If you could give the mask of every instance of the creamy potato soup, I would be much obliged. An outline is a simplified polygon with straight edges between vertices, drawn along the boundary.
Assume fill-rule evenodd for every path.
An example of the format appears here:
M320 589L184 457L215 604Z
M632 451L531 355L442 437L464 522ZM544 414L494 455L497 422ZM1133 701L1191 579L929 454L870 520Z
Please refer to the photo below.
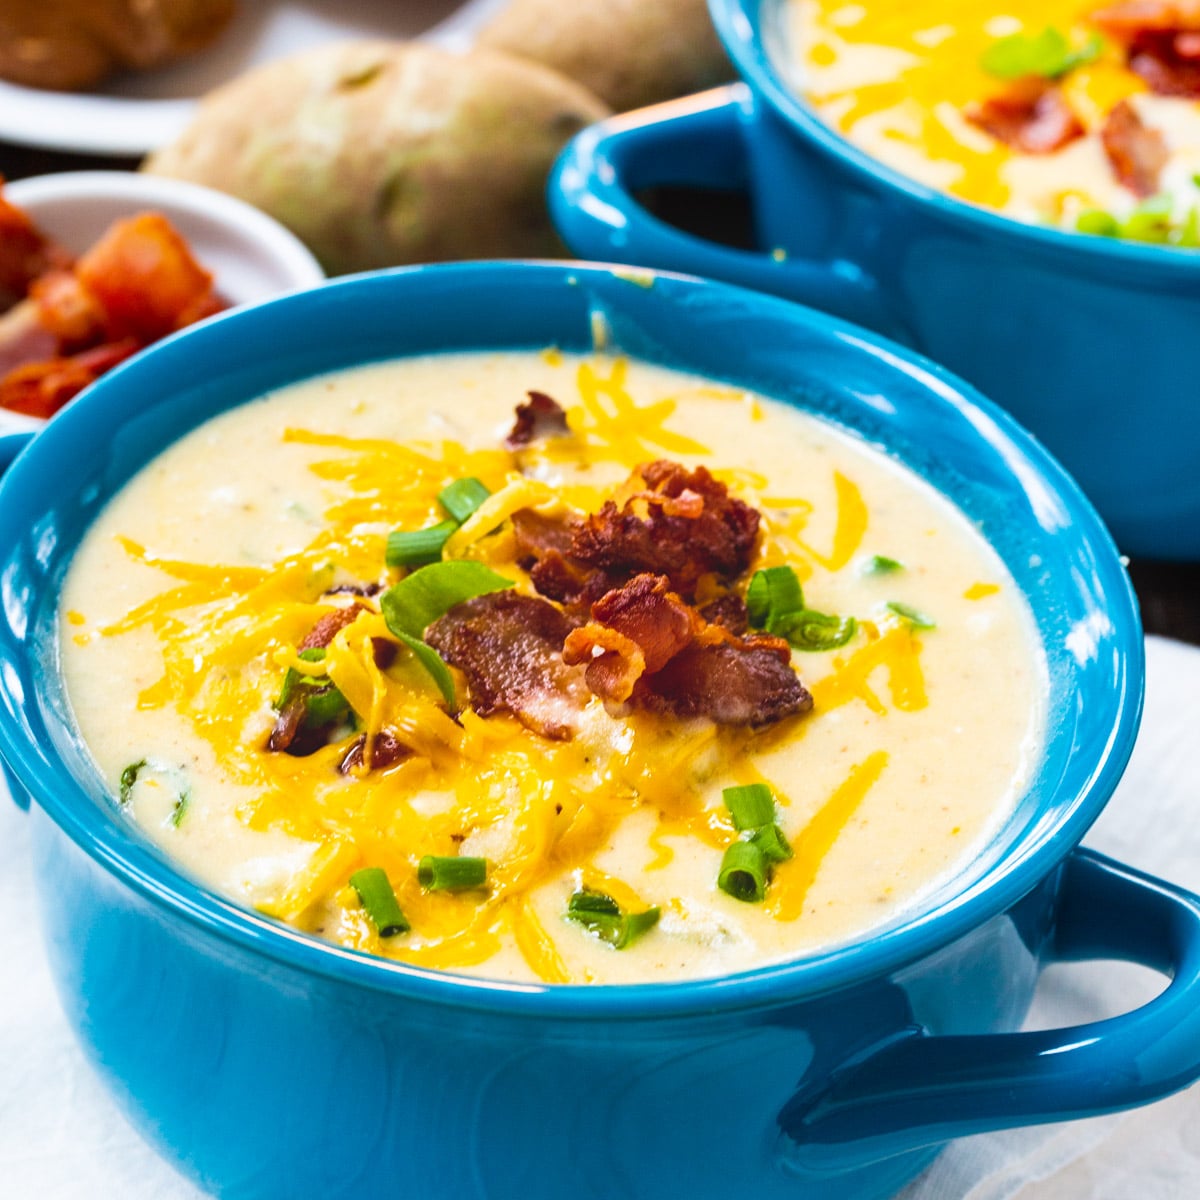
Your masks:
M907 469L822 421L746 392L621 358L547 353L437 356L370 366L290 386L211 420L156 458L107 506L71 564L61 608L62 667L79 730L123 812L189 871L235 900L328 940L422 966L520 980L603 983L709 976L812 953L891 921L972 858L1012 810L1042 750L1046 675L1029 612L997 557L959 512Z
M1188 247L1200 246L1200 0L1141 0L1104 4L1091 0L916 0L908 5L886 0L786 0L795 86L833 127L882 162L932 187L1023 220L1085 232Z

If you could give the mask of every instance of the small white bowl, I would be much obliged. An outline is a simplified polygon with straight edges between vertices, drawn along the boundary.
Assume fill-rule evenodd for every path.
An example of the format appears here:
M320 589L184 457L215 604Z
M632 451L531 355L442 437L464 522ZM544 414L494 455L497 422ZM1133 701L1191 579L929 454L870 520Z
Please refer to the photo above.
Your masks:
M4 194L12 203L27 212L39 228L76 255L84 253L116 220L149 210L163 213L187 240L199 262L214 274L217 292L234 307L320 284L326 278L318 262L302 243L277 221L242 201L195 184L127 172L91 171L38 176L6 184ZM0 409L0 434L43 427L45 421Z

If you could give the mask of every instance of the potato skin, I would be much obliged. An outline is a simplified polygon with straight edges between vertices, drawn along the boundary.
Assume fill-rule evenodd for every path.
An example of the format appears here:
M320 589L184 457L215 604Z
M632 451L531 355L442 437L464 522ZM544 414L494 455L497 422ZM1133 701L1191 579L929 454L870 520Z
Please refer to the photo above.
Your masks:
M548 65L589 88L619 112L712 87L733 77L733 70L713 27L705 0L511 0L480 32L477 44L507 51Z
M580 128L608 114L607 107L580 86L543 67L488 50L458 55L421 43L362 42L330 46L261 66L206 97L192 123L174 144L154 154L143 167L150 172L198 182L236 195L276 217L303 239L331 275L413 262L481 257L553 255L562 251L549 221L543 196L548 169L561 146Z

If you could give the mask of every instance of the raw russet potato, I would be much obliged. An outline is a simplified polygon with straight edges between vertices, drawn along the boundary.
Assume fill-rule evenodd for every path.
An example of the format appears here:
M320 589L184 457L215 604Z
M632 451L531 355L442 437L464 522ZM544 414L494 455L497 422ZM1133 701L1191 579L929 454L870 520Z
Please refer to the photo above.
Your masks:
M701 90L732 78L733 71L712 26L705 0L510 0L479 34L478 44L508 51L548 65L589 88L619 112Z
M458 55L420 43L368 42L334 45L264 65L210 93L181 137L146 161L148 171L204 184L240 197L279 219L307 244L331 275L412 262L482 257L551 255L562 252L547 215L543 196L548 169L559 149L577 130L608 114L606 106L581 86L544 67L491 50Z
M88 88L118 69L144 70L162 66L205 48L224 28L235 13L235 0L0 0L0 78L33 87L67 90Z

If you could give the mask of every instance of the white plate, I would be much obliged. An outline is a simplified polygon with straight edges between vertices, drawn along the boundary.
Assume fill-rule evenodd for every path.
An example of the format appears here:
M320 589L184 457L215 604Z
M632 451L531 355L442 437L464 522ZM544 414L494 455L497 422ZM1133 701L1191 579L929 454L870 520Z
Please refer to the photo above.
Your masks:
M500 0L239 0L237 16L211 49L166 69L114 79L97 93L67 93L38 90L0 82L0 141L64 151L121 156L138 156L168 143L185 127L199 96L255 65L331 41L378 37L404 39L420 36L452 48L465 48L489 13L506 2Z

